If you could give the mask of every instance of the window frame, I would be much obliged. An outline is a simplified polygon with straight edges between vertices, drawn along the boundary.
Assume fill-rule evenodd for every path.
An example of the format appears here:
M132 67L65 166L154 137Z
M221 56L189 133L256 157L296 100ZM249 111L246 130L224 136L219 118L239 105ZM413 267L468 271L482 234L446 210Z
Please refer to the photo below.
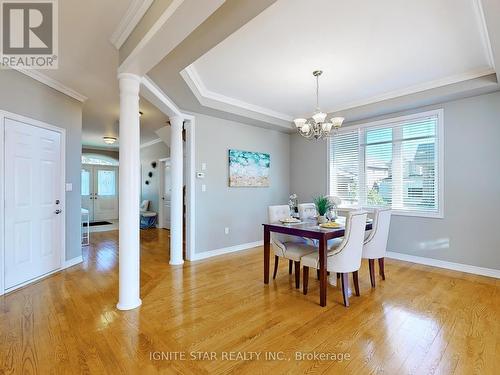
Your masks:
M403 216L444 219L444 185L445 187L444 177L444 110L443 108L421 112L417 112L407 115L392 117L385 119L345 126L338 130L338 134L346 133L368 128L373 129L388 127L395 125L399 123L424 117L437 116L436 141L438 157L436 161L438 171L437 176L438 192L437 190L438 208L436 212L414 211L397 209L393 209L392 212L394 215ZM327 195L329 195L331 190L331 167L330 163L331 157L331 142L329 138L326 143L327 169ZM368 207L368 211L374 208Z

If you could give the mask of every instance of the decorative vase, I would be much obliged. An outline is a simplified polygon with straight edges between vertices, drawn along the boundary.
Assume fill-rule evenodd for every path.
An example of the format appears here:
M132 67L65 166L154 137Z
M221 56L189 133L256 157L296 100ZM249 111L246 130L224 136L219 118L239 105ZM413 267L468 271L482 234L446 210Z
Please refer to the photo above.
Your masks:
M325 216L321 215L317 217L317 220L318 224L323 224L327 222L327 220Z

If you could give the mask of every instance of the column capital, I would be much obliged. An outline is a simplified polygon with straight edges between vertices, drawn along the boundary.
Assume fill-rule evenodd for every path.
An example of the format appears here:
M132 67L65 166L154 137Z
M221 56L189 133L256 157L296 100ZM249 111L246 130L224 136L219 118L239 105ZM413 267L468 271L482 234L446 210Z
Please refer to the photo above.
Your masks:
M169 119L171 126L175 126L179 125L182 126L184 119L184 117L178 115L176 116L169 117Z
M137 83L141 83L142 79L142 77L136 74L130 73L119 73L117 76L118 80L127 79L133 80L139 82Z

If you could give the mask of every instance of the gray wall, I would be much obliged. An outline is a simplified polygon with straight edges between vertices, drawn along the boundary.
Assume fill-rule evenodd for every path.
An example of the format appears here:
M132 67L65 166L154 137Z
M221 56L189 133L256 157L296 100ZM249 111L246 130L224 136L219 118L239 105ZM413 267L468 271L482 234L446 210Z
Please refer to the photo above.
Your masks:
M496 269L500 269L500 232L497 227L497 220L500 210L500 92L483 95L393 114L385 117L391 117L438 108L444 108L444 219L435 219L401 216L393 216L388 247L389 251ZM291 140L291 190L298 193L300 198L310 196L311 192L326 192L327 176L326 144L307 141L294 134ZM381 117L366 120L362 122L385 118Z
M170 154L168 146L166 146L164 142L160 142L147 147L141 148L140 156L141 158L141 200L147 200L151 201L149 210L159 213L159 162L155 169L152 168L151 163L160 159L169 157ZM148 172L153 172L153 177L148 177ZM144 184L146 180L149 180L149 185Z
M73 190L66 193L66 260L71 259L81 255L80 223L81 213L80 183L81 149L82 105L81 103L26 76L13 70L0 70L0 109L15 113L48 123L58 127L66 129L66 182L73 184Z
M201 172L201 164L206 163L205 179L196 179L196 253L262 240L262 223L267 221L267 206L274 204L286 204L288 200L290 176L289 150L289 134L263 129L213 117L197 114L195 128L196 158L196 170ZM271 157L270 188L228 188L228 149L237 149L269 153ZM225 236L224 227L229 227L230 233ZM201 191L201 184L206 184L206 192Z

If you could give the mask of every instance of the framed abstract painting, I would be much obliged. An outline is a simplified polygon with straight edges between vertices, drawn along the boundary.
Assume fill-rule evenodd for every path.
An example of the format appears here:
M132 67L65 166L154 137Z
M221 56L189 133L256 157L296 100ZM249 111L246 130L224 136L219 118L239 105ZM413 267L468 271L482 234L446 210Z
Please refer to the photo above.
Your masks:
M264 153L229 149L229 187L269 187L270 161L270 154Z

